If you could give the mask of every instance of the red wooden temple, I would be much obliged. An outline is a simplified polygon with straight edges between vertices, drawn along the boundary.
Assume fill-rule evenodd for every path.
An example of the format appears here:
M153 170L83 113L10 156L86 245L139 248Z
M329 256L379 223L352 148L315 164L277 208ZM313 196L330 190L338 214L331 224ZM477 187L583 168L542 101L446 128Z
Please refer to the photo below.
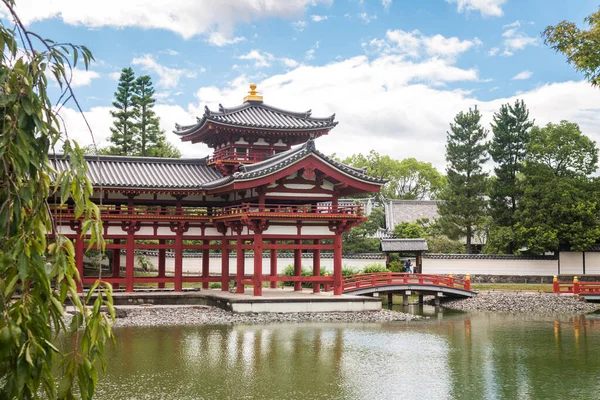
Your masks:
M96 193L95 202L100 205L107 248L114 250L112 273L101 279L130 292L140 283L154 283L160 288L172 282L175 291L181 291L184 282L202 282L202 288L208 288L210 282L221 282L223 291L229 290L230 281L235 281L236 293L243 293L245 284L252 286L254 295L261 296L264 281L274 288L281 281L293 281L295 290L301 290L301 282L313 282L314 291L318 293L321 284L333 287L334 295L342 294L342 233L362 222L364 217L360 206L339 206L338 199L345 196L378 191L386 181L366 175L364 170L345 165L316 150L314 139L326 134L338 124L333 117L315 118L309 112L291 112L266 105L251 84L251 90L241 106L213 111L206 108L205 113L195 124L187 126L176 125L175 133L185 142L206 144L214 150L210 157L198 159L173 159L107 156L87 156L88 174ZM70 207L53 210L59 230L75 241L76 263L84 286L94 283L99 277L84 276L85 238L79 238L80 224ZM154 276L135 276L135 250L158 250L158 273ZM183 274L183 255L186 250L202 251L201 274L191 276ZM294 250L294 277L277 276L277 252L281 250ZM320 251L334 252L333 276L320 276ZM209 275L209 252L212 248L222 251L220 275ZM313 276L301 277L302 251L313 251ZM165 270L166 250L174 251L174 275L168 277ZM244 258L247 251L253 252L253 271L244 271ZM53 159L54 168L60 171L70 167L66 160ZM263 252L270 252L270 267L267 274L263 270ZM126 254L125 272L121 271L120 254L124 250ZM235 266L229 265L230 255L235 250Z

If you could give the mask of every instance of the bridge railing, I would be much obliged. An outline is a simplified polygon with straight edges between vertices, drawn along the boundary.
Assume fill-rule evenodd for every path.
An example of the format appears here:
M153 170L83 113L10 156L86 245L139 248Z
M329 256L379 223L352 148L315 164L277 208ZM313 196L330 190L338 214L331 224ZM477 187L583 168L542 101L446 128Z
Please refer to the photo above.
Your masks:
M559 282L557 276L554 276L553 281L553 292L556 294L600 294L600 282L580 282L577 276L574 277L572 282Z
M343 291L365 288L398 284L416 284L429 285L441 287L449 287L467 290L471 290L470 276L468 274L465 279L460 278L456 278L451 275L446 276L442 275L418 274L409 273L383 272L382 273L360 274L351 275L344 277L343 284Z

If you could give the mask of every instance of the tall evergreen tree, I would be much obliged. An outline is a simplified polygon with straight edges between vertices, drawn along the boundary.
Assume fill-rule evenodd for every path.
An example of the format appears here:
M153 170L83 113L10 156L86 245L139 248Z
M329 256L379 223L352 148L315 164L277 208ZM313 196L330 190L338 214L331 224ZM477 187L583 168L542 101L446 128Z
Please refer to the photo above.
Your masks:
M159 124L160 121L153 109L156 101L154 98L155 91L150 76L145 75L137 78L134 85L134 92L132 100L136 108L136 124L137 132L136 141L137 154L141 156L168 157L180 157L179 151L167 142L165 132L160 129Z
M499 111L493 115L492 129L493 135L489 149L490 156L497 165L494 169L496 178L491 182L490 199L490 214L493 220L493 225L491 229L489 244L494 245L496 250L512 253L516 250L514 223L518 202L522 195L522 185L518 184L517 176L523 170L523 164L526 154L526 146L529 140L529 133L534 123L529 118L529 112L523 100L518 100L512 105L508 104L502 105Z
M486 140L487 132L480 124L481 116L477 108L465 112L459 112L450 126L450 132L447 132L446 158L447 162L447 185L440 197L443 201L439 203L440 224L445 227L449 234L455 237L461 236L466 238L466 253L472 253L472 239L475 229L483 222L486 212L486 201L485 196L487 181L487 174L483 172L483 164L488 160Z
M135 124L136 108L133 103L135 77L132 68L124 68L121 73L115 98L113 105L117 111L111 111L111 115L114 119L114 125L111 129L112 134L109 140L113 145L109 149L110 154L127 155L134 155L136 151L135 137L137 128Z

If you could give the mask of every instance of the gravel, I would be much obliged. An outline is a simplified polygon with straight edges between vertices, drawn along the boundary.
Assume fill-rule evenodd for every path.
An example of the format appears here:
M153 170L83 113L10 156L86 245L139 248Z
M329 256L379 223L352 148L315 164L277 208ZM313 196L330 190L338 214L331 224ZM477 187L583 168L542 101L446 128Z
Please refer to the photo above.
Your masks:
M280 323L326 322L342 322L346 323L361 322L376 322L409 321L423 319L423 317L404 313L387 310L359 312L298 313L233 313L217 308L205 306L148 306L146 307L117 307L117 317L114 324L115 327L128 326L155 326L178 325L255 324Z
M464 311L472 311L476 310L485 311L520 312L543 314L570 313L584 313L596 311L599 305L585 302L574 296L558 296L554 294L546 293L506 292L482 292L475 297L466 299L446 301L441 304L441 306L452 309Z

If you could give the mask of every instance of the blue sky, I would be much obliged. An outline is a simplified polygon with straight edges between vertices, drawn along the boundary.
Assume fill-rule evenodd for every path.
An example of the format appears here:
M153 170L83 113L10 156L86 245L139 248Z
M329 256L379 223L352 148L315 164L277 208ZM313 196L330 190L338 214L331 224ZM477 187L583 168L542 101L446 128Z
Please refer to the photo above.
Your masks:
M20 0L19 12L31 29L56 40L76 42L90 47L97 61L88 71L75 71L76 93L100 143L105 144L111 122L109 112L118 74L123 67L132 66L138 75L149 74L154 80L158 96L157 111L170 140L176 144L177 138L170 133L175 122L188 124L208 106L214 108L220 103L229 106L240 104L250 82L256 82L267 103L295 110L312 109L314 115L336 114L341 124L317 144L323 152L347 155L372 149L400 158L413 156L444 169L444 148L447 126L457 112L476 105L482 110L486 125L501 104L523 97L539 124L567 119L580 123L585 133L600 141L596 104L600 97L564 59L543 44L540 34L546 26L567 19L582 25L583 18L599 7L597 2L582 0L250 0L161 1L155 0L56 1ZM63 111L70 135L85 144L91 141L81 121L71 107ZM180 147L186 157L206 156L208 149L201 145Z

